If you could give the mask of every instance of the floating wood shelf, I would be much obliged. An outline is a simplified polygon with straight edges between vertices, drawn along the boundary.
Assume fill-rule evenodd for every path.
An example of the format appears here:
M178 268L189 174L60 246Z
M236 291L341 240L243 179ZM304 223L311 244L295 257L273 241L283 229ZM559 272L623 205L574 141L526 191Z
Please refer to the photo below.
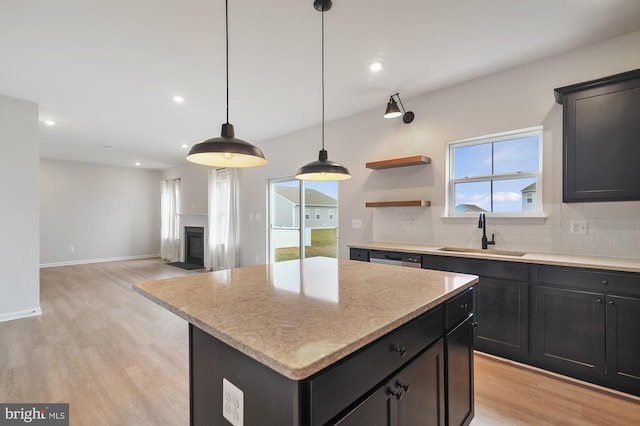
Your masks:
M430 201L422 200L409 200L407 201L395 201L373 202L366 202L366 207L427 207L431 205Z
M384 160L371 162L367 162L366 165L367 168L376 170L381 169L400 167L416 165L431 163L431 159L429 157L422 155L416 155L414 156Z

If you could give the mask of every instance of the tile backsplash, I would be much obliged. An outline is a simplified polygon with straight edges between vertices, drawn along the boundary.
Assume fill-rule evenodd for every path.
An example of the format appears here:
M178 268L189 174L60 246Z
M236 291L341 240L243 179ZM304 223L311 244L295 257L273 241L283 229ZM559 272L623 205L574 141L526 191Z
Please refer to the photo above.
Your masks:
M543 253L566 254L636 259L640 260L640 202L632 202L548 204L543 205L546 218L524 219L515 219L492 217L491 213L487 213L487 236L491 239L491 234L495 234L496 249L524 251ZM411 207L395 208L375 208L373 215L373 240L414 244L471 247L479 247L482 230L477 227L477 217L469 218L444 218L444 206L433 206L428 208ZM587 221L587 235L570 234L570 221Z

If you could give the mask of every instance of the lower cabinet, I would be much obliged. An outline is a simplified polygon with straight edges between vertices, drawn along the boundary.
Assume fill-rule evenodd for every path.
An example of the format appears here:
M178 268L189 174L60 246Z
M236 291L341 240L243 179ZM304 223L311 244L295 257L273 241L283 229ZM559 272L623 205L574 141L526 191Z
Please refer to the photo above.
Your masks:
M542 266L536 269L535 294L535 305L532 328L534 334L532 356L534 364L554 371L625 392L640 396L640 288L640 275L570 268Z
M475 349L485 352L521 361L527 361L529 354L529 319L528 308L529 302L528 265L523 263L451 257L453 256L423 255L423 268L478 275L480 279L476 286L475 317L477 324L474 343Z
M544 287L536 287L536 294L537 310L533 352L534 358L548 365L553 365L564 370L592 376L596 376L604 370L605 360L605 298L603 294L575 290Z
M446 348L447 375L446 379L448 396L447 400L446 425L468 425L474 417L474 393L473 360L473 331L470 323L466 320L445 336Z
M444 342L440 340L418 356L393 377L377 389L372 394L335 424L345 426L350 425L357 426L365 425L376 426L383 426L440 425L445 425Z
M629 389L636 389L636 394L640 393L640 297L606 296L606 372L607 376Z

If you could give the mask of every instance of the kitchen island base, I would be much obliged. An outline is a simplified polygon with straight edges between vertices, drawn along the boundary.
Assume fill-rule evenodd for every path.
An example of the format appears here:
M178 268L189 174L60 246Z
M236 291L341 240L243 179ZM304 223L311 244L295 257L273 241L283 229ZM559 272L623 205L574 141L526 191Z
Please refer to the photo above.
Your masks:
M191 425L310 425L331 424L350 425L361 424L362 419L367 419L366 425L469 424L473 416L473 361L472 340L465 337L451 340L454 335L471 336L472 312L462 301L472 300L472 288L464 293L432 309L336 363L309 377L299 380L290 379L228 345L192 324L189 327L190 347ZM223 389L224 378L242 391L242 403L229 400ZM449 386L456 394L448 395ZM456 330L447 332L454 324Z

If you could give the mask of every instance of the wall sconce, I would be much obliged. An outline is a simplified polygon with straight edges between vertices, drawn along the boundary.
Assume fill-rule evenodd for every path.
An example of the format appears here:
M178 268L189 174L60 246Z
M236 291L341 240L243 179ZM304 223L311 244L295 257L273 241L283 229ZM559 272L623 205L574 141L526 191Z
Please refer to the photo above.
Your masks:
M408 124L412 122L414 118L414 113L410 111L405 111L404 107L398 93L394 93L396 94L391 95L383 118L391 118L398 117L402 115L404 124ZM402 112L398 106L394 97L397 97L398 100L402 109Z

